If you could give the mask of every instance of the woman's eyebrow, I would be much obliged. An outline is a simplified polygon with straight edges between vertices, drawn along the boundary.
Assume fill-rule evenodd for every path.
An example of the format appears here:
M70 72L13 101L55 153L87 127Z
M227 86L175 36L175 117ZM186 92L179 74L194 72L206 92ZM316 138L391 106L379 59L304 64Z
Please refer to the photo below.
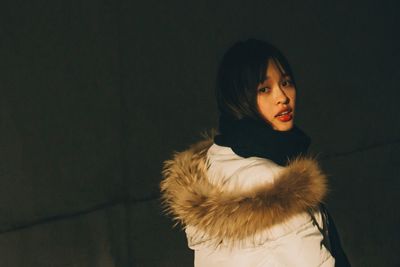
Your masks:
M291 76L288 74L284 73L281 75L281 79L291 79Z

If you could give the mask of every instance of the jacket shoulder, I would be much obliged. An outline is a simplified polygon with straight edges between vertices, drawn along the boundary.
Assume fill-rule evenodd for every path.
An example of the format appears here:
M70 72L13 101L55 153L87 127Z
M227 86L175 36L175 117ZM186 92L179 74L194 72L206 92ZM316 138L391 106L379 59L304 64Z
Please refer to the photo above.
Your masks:
M208 168L207 172L209 181L214 185L221 187L222 190L227 191L243 191L250 190L256 186L267 183L272 183L279 175L284 168L281 166L268 159L257 157L252 157L244 158L234 153L231 148L220 146L214 143L209 149L207 153Z

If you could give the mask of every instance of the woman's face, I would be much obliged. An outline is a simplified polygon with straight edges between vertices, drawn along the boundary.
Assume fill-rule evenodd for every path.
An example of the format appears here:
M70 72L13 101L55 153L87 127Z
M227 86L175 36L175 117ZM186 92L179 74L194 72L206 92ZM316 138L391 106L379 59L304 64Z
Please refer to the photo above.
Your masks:
M291 78L280 71L274 60L268 60L268 67L266 71L266 78L257 88L257 103L259 112L266 122L270 124L272 128L278 131L288 131L294 126L294 116L296 95L296 91L291 79Z

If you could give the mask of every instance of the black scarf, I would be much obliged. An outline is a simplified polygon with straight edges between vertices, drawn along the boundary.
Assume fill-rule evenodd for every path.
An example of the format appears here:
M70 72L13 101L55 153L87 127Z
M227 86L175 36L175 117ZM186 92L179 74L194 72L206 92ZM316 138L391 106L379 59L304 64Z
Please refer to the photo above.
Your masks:
M248 119L234 120L221 116L219 124L219 132L220 134L214 137L214 141L217 145L229 147L238 155L245 158L254 156L269 159L280 165L285 166L289 160L306 153L311 141L309 137L295 125L290 131L276 131L267 123L260 119Z

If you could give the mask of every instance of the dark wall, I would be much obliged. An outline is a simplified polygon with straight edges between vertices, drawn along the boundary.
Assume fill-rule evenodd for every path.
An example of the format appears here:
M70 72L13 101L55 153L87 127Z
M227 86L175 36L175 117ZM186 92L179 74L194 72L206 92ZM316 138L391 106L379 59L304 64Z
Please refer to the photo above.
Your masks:
M127 248L125 234L126 209L119 200L125 192L122 163L123 157L121 150L122 135L118 37L118 10L111 1L11 1L6 4L2 1L1 14L1 79L0 164L1 168L0 205L0 266L109 266L113 262L122 262L123 252Z
M0 174L3 182L0 188L0 266L191 266L193 259L182 231L171 229L172 223L161 214L158 199L158 187L162 162L171 156L173 150L181 150L202 137L199 133L217 127L217 114L213 93L216 67L224 51L235 41L252 37L272 41L285 52L294 70L299 90L298 99L299 103L296 121L313 139L312 151L319 154L322 166L329 175L331 187L328 203L342 236L344 246L354 266L398 266L400 262L393 251L398 250L400 216L394 205L399 199L400 116L397 110L400 61L397 11L399 7L396 1L329 2L325 1L145 1L97 1L11 1L1 9L1 45Z

